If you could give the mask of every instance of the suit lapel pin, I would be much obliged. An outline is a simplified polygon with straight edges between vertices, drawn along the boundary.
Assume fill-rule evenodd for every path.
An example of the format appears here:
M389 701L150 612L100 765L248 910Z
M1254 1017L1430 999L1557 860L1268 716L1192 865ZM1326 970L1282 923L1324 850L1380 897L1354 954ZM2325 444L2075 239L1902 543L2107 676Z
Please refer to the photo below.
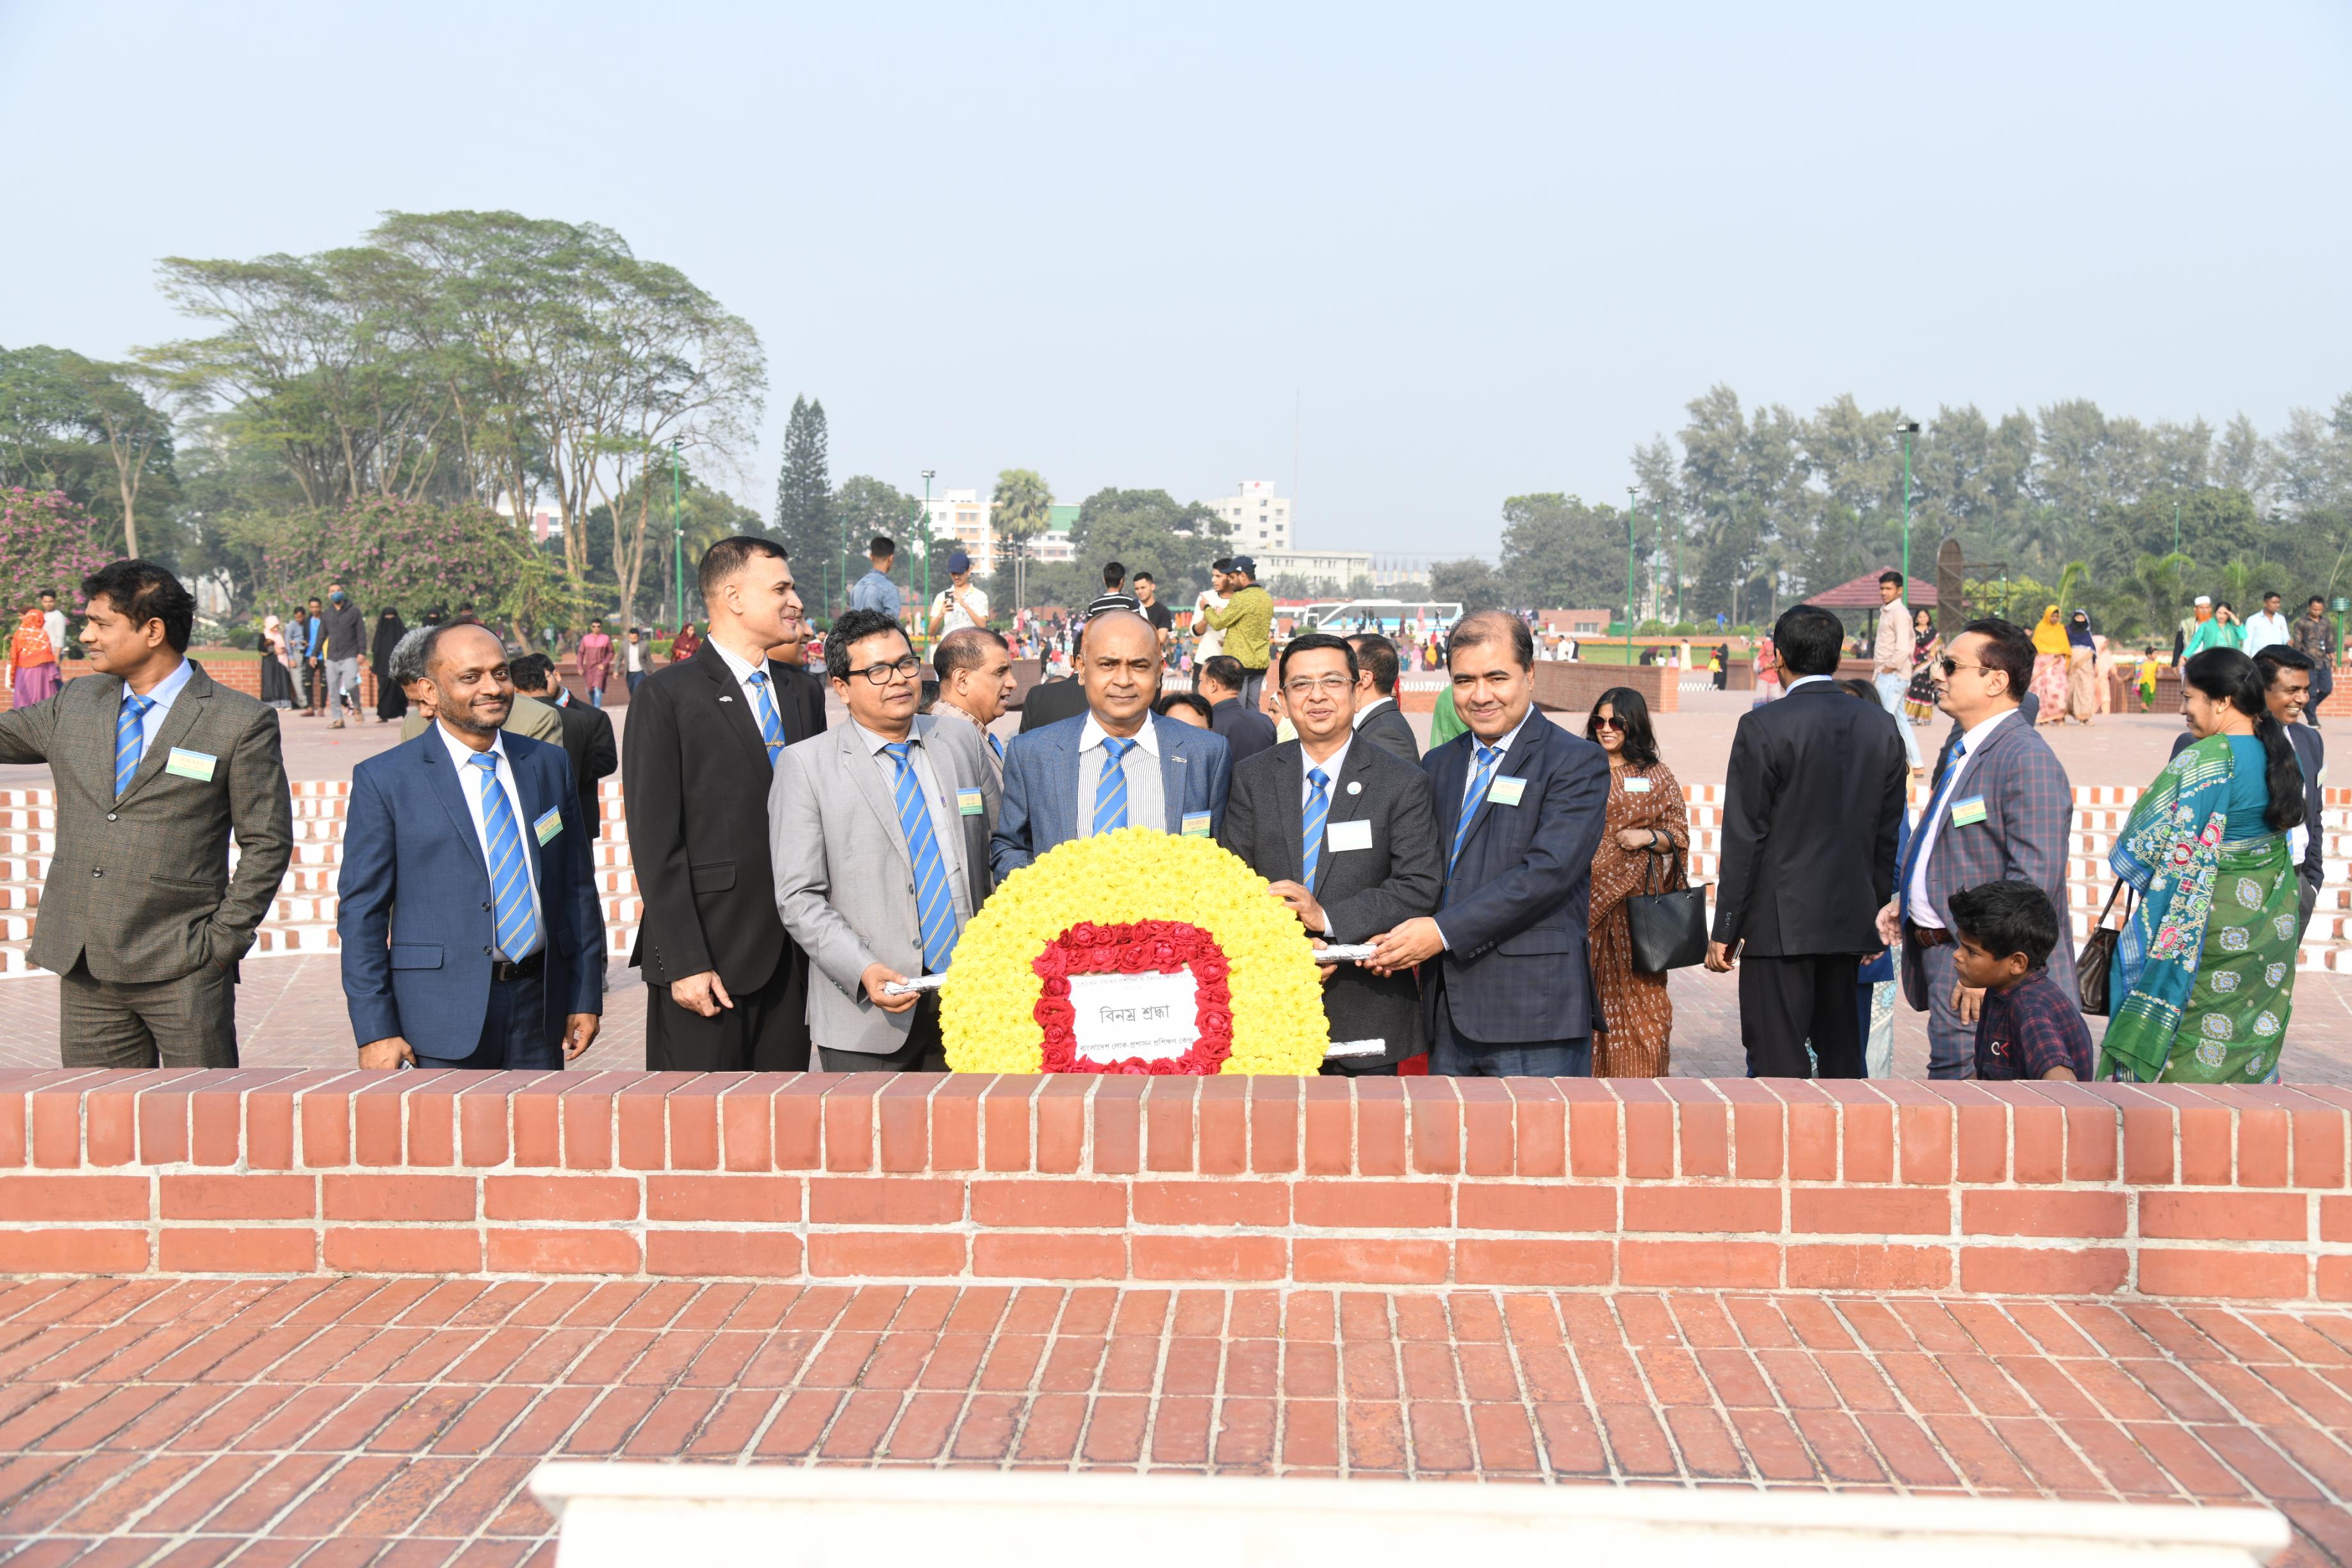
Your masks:
M1347 792L1350 796L1361 794L1361 785L1360 781L1350 781L1347 787Z
M722 695L717 700L721 703L730 703L734 701L732 695Z

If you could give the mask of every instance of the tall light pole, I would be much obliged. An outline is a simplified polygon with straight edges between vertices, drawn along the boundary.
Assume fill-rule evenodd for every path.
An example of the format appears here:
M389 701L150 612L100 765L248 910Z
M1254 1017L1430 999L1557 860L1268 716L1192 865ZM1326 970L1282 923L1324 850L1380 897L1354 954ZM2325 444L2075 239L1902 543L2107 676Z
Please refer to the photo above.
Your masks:
M930 523L930 488L936 470L926 468L922 473L925 486L921 526L923 554L922 595L919 602L918 625L928 630L929 606L930 603L929 573L932 541Z
M683 629L685 623L683 609L683 538L680 500L681 492L679 442L677 437L671 442L673 464L673 492L672 513L674 542L674 614L678 628Z
M1628 486L1628 541L1626 597L1626 665L1633 665L1633 643L1634 621L1633 595L1636 510L1635 505L1635 488Z
M1912 439L1921 429L1919 421L1911 420L1897 426L1904 439L1903 502L1903 525L1901 574L1904 580L1898 601L1903 604L1907 615L1909 585L1911 574L1910 552L1911 511L1911 465Z

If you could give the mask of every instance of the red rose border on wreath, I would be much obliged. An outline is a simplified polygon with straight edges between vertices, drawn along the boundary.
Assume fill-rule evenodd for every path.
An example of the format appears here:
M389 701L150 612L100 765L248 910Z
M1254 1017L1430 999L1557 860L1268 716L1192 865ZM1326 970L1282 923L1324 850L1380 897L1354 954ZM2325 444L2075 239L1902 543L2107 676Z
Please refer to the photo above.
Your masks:
M1042 1070L1048 1073L1090 1073L1148 1076L1213 1076L1232 1053L1233 1028L1228 962L1211 932L1187 922L1150 921L1119 924L1078 922L1055 936L1031 964L1044 984L1034 1015L1043 1032ZM1117 1062L1092 1061L1077 1054L1069 977L1077 974L1172 973L1190 967L1196 983L1195 1042L1183 1055L1152 1060L1134 1057Z

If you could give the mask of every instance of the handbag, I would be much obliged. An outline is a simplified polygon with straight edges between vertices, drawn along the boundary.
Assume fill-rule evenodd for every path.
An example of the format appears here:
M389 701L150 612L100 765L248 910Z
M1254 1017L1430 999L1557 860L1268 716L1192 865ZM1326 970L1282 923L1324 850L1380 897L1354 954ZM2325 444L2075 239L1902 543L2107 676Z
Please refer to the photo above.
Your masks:
M1625 904L1633 969L1642 973L1658 973L1703 962L1707 950L1706 888L1688 885L1686 868L1679 851L1675 857L1677 887L1654 893L1647 890L1653 874L1658 870L1659 856L1651 855L1643 894L1628 895Z
M2111 894L2076 957L2076 978L2079 1005L2084 1015L2105 1016L2111 1014L2110 977L2111 966L2120 939L2120 929L2107 924L2107 918L2117 898L2124 895L2127 884L2118 877ZM2130 920L2135 903L2126 900L2125 921Z

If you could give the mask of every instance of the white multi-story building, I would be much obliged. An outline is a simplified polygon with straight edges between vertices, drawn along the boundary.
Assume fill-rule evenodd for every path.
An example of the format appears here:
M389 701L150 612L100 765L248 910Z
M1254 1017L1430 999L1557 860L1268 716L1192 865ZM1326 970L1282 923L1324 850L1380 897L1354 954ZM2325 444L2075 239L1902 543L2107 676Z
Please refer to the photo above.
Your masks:
M1239 493L1207 503L1228 526L1230 552L1263 556L1267 551L1288 551L1291 541L1291 501L1275 495L1273 481L1244 479L1240 482Z
M1292 578L1320 585L1318 592L1358 594L1372 578L1370 552L1260 549L1235 549L1233 553L1251 555L1256 566L1257 582L1269 585L1278 579Z
M994 547L990 502L980 498L977 489L950 489L934 495L929 501L929 530L934 550L942 557L958 548L971 557L975 573L984 575L994 569Z

